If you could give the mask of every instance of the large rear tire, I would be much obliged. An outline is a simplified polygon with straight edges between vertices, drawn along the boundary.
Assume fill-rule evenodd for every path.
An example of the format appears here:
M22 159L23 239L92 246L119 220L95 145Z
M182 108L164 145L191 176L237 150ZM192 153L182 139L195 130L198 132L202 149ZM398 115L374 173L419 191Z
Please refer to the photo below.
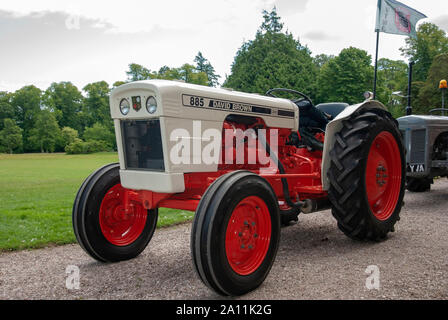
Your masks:
M139 255L146 247L153 235L157 224L158 210L145 210L134 191L123 188L120 183L119 164L109 164L92 173L82 184L76 196L72 213L73 229L78 242L85 251L96 260L104 262L113 262L131 259Z
M280 236L280 220L277 199L269 183L258 175L245 171L236 171L218 178L205 192L196 211L191 234L191 250L195 269L203 282L210 288L219 294L227 296L237 296L242 295L255 289L261 285L267 276L273 264L278 248Z
M335 144L330 153L331 163L328 173L328 177L330 181L329 198L332 204L332 212L338 223L338 227L348 236L354 239L379 241L385 239L388 233L393 231L401 210L405 188L405 161L404 150L396 122L389 113L379 110L364 110L353 115L348 119L343 121L343 127L336 135Z

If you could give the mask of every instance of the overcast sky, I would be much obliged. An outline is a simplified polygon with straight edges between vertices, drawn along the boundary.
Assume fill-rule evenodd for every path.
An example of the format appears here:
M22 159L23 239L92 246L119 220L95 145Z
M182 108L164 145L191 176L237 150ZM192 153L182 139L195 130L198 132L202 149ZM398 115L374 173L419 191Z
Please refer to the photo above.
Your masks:
M70 81L81 89L86 83L105 80L110 84L118 80L125 80L128 63L141 64L152 70L157 70L164 65L178 67L185 63L192 63L199 50L213 65L223 81L230 70L235 54L244 41L253 39L262 21L262 9L270 10L275 5L286 29L290 32L312 51L313 56L321 53L337 55L343 48L354 46L368 51L374 57L375 35L374 30L377 0L174 0L129 0L123 1L89 0L1 0L0 5L0 90L12 91L31 83L44 90L53 82ZM434 22L447 31L448 27L448 0L402 0L406 4L429 16L424 21ZM404 36L381 34L380 47L380 57L403 59L399 50L404 44Z

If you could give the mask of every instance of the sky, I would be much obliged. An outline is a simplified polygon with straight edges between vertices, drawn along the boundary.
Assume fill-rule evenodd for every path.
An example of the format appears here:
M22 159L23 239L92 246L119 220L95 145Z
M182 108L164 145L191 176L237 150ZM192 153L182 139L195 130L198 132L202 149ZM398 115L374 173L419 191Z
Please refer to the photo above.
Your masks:
M157 72L161 66L179 67L185 63L194 64L194 59L199 50L209 60L223 81L228 74L237 51L245 41L253 39L262 22L262 10L271 10L275 5L284 25L284 29L290 32L312 51L313 56L322 53L336 55L344 48L352 46L366 50L374 57L376 36L374 31L376 12L376 0L176 0L129 0L123 1L89 0L1 0L0 5L0 91L14 91L26 85L32 84L44 90L53 82L70 81L81 90L88 83L105 80L111 85L116 81L125 81L129 63L137 63ZM448 0L401 0L407 5L427 15L427 19L421 20L435 23L448 32ZM398 48L405 46L405 37L381 33L379 57L405 60Z

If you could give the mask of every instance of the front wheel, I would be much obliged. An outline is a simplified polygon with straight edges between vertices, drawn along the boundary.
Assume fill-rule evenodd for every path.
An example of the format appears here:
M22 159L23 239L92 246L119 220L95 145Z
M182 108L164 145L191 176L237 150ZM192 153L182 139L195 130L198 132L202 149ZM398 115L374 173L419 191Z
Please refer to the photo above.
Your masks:
M191 250L195 268L202 281L209 287L221 295L230 296L238 296L253 290L262 284L273 264L279 244L280 232L280 220L277 199L271 187L267 181L255 174L245 171L236 171L221 177L212 184L204 194L198 206L193 223L191 235Z
M330 153L331 163L328 175L330 181L329 198L332 203L332 215L337 219L339 228L349 237L359 240L371 240L378 241L384 239L390 231L394 231L394 226L398 220L402 205L405 187L405 162L404 151L400 134L394 119L387 112L379 110L364 110L343 121L343 127L335 136L335 145Z
M124 188L120 183L119 164L110 164L99 169L89 176L80 187L75 199L72 216L74 232L79 244L91 256L95 259L104 262L112 262L131 259L137 256L144 250L154 234L157 222L158 210L146 210L135 192Z

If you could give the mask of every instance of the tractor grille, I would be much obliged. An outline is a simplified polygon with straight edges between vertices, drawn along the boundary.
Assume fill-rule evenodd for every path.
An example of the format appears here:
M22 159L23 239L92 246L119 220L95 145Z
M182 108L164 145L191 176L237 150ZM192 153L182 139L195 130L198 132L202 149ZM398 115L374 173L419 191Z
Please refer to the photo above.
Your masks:
M162 141L161 136L160 122L159 118L154 120L131 120L121 121L122 138L125 162L126 169L138 169L158 171L164 171L164 165Z
M419 130L413 130L411 133L411 143L410 162L414 164L421 164L425 163L425 159L426 137L426 129L421 129Z

